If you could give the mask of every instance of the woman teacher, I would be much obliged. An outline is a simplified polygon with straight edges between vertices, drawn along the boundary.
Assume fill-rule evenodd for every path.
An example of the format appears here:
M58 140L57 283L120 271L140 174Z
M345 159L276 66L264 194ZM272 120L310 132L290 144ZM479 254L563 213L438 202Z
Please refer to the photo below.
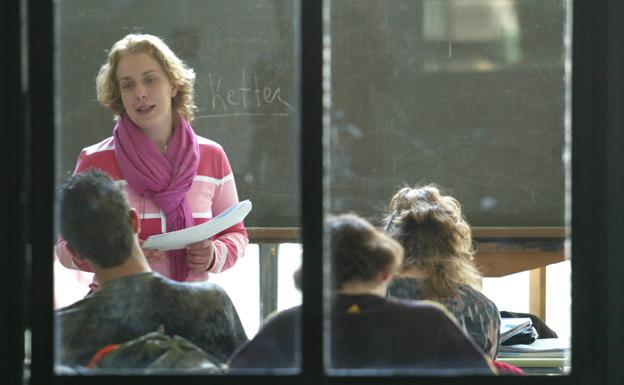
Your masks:
M113 45L97 77L97 95L99 102L113 112L116 123L111 137L83 149L78 158L75 174L94 167L103 170L124 186L130 202L139 211L141 222L140 239L145 240L148 236L182 229L208 221L238 201L238 194L229 161L222 147L216 142L196 135L191 125L194 111L194 71L185 65L159 37L143 34L129 34ZM143 249L153 270L178 281L200 281L208 279L209 272L217 273L229 268L243 255L248 242L246 231L242 222L208 239L189 245L184 249L170 252ZM57 247L57 254L63 266L90 271L90 265L72 259L61 237Z

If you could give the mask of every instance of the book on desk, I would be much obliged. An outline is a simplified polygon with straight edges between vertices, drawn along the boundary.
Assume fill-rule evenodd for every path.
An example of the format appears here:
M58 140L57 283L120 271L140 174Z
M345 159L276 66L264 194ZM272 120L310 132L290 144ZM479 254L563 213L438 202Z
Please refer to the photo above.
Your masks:
M570 365L570 338L549 338L545 339L537 339L532 344L502 345L497 357L497 361L503 362L517 366L521 368L528 374L565 374L569 371Z
M503 344L508 345L507 341L511 338L515 336L519 335L529 330L532 326L532 322L531 318L527 317L511 318L506 318L501 318L500 335L500 344L503 345Z

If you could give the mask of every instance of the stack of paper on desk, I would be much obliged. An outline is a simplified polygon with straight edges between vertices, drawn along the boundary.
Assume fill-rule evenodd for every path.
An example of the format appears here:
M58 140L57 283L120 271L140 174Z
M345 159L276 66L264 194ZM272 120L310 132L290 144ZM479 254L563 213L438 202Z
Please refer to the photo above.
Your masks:
M522 344L505 346L501 346L499 356L512 356L516 357L521 356L534 356L538 355L541 357L563 357L565 353L570 347L570 340L566 338L550 338L546 339L538 339L531 344Z
M244 200L223 211L217 216L206 222L199 225L176 231L151 236L147 238L142 247L148 249L169 250L182 249L188 245L197 242L207 239L232 226L243 221L252 208L252 203L248 200Z
M532 326L532 322L531 318L526 317L526 318L501 318L500 337L500 342L501 344L508 340L508 339Z
M550 338L548 339L538 339L531 344L522 344L505 346L501 346L497 357L497 361L508 363L524 368L532 368L537 370L539 368L564 368L564 371L559 370L555 373L562 374L569 369L570 338ZM548 372L538 370L535 374L547 374Z

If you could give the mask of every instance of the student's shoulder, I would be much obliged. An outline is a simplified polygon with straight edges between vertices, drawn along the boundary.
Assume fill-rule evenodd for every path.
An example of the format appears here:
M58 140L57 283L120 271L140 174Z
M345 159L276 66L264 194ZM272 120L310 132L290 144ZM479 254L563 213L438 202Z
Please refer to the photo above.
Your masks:
M433 301L425 300L415 300L391 298L387 302L387 307L397 314L403 314L407 316L428 317L428 318L439 319L453 318L452 314L441 304Z
M436 312L444 308L444 306L436 302L428 300L420 300L401 298L391 297L386 299L387 306L399 308L403 308L409 311L431 311Z
M205 309L212 312L215 309L226 309L232 307L232 302L226 291L220 286L216 284L208 282L179 282L154 272L149 282L151 298L164 306L165 305L171 309L189 308L196 309Z
M269 316L265 321L259 330L254 340L257 340L292 341L297 328L300 323L301 307L296 305L295 307L277 312Z
M54 313L55 317L60 318L64 318L78 315L80 312L83 305L81 302L85 300L84 299L77 302L67 306L58 309L54 311Z
M283 310L274 312L269 315L266 320L265 325L273 327L287 323L294 322L298 320L300 316L301 312L301 306L296 306Z
M199 282L178 282L160 275L156 275L156 279L160 281L162 285L166 286L168 290L185 294L193 298L196 298L200 301L204 300L219 301L230 300L229 296L223 287L215 283L207 281Z
M458 289L458 295L466 301L466 302L474 304L483 308L490 309L498 313L498 309L495 303L484 294L480 291L468 285L461 285Z
M388 289L388 293L395 298L418 299L424 298L423 285L421 281L417 279L409 277L395 277L391 283Z
M271 317L263 324L257 334L248 342L239 346L232 356L229 364L230 368L237 369L262 368L291 368L296 365L295 358L296 354L295 349L296 344L295 339L300 312L300 307L295 307L280 312Z
M55 310L54 315L56 321L61 327L60 329L66 328L68 332L73 328L93 322L99 306L94 302L98 301L90 296L65 307Z

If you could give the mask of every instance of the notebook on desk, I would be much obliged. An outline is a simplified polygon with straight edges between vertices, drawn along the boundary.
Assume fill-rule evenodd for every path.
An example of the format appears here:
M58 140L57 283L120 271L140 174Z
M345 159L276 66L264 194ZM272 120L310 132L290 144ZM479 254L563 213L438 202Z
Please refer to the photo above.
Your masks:
M501 346L499 354L513 356L532 355L555 356L564 355L566 351L568 351L570 347L570 342L569 338L549 338L547 339L538 339L531 344L524 344Z
M500 343L502 344L512 337L532 327L532 322L531 318L525 317L527 318L501 318L500 335Z
M549 338L547 339L538 339L531 344L522 344L505 346L501 346L500 350L497 357L497 361L503 362L517 366L521 368L535 368L530 371L536 374L545 374L549 373L554 374L553 368L558 368L556 372L559 374L565 374L569 368L570 338ZM543 367L543 371L538 370Z

